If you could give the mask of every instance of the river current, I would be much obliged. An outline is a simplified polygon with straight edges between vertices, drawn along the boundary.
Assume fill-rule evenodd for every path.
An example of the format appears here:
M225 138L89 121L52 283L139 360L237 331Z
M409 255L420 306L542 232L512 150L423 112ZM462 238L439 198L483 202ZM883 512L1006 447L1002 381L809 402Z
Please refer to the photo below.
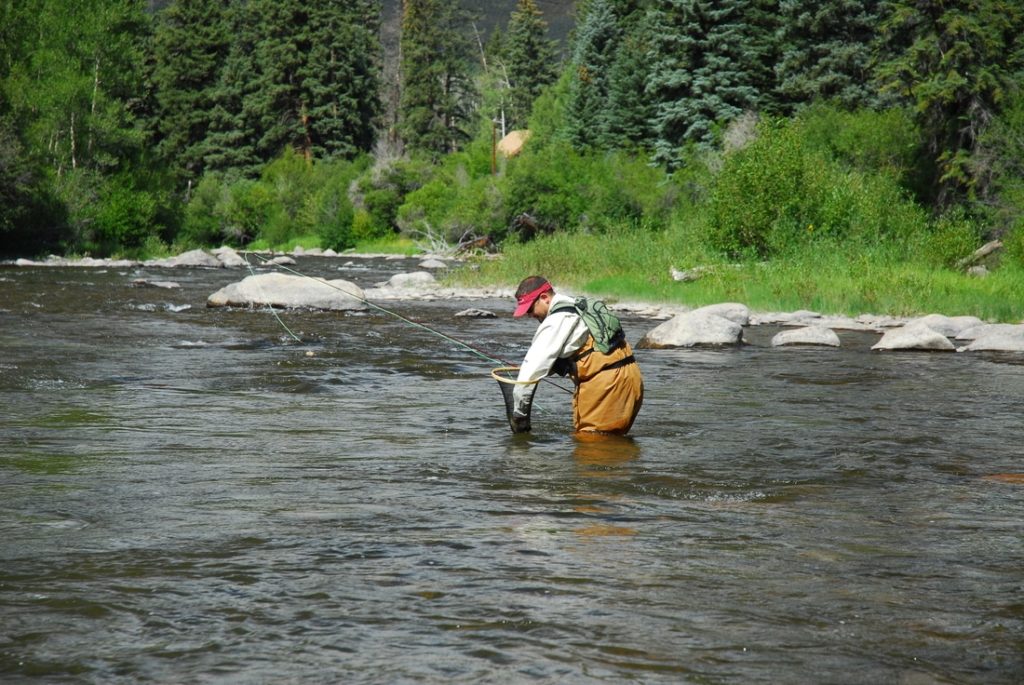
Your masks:
M1024 358L1010 354L870 353L878 334L840 331L840 349L771 348L774 328L750 328L740 349L637 350L647 394L631 438L584 441L572 436L570 395L546 383L538 391L531 435L511 435L491 365L454 344L382 313L279 312L295 341L267 309L206 309L207 296L245 271L4 267L0 273L0 681L7 683L891 683L1024 683ZM522 358L535 322L510 319L511 300L381 303L506 360ZM370 286L416 261L300 258L299 270ZM626 317L627 336L634 342L657 322ZM131 287L137 278L177 281L180 290ZM495 311L495 319L454 317L469 306Z

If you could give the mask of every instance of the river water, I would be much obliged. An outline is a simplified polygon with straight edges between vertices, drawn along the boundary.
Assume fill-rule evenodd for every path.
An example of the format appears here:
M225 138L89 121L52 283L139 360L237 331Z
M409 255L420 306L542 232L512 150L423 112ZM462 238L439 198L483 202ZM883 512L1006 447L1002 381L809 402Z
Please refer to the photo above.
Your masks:
M246 274L240 271L5 267L0 272L0 677L4 683L479 683L1024 683L1024 492L1020 418L1024 410L1024 360L1020 356L869 352L878 334L841 332L842 349L772 349L772 329L750 329L740 350L637 350L648 392L631 438L585 442L572 437L569 394L545 383L538 392L533 435L511 435L490 365L454 344L381 313L282 312L281 319L302 341L295 342L267 310L205 309L207 295ZM511 301L381 303L508 360L521 358L535 324L510 318ZM303 259L297 269L370 286L415 261ZM178 281L181 289L132 288L135 278ZM501 312L498 319L455 318L468 306ZM656 323L625 318L633 342Z

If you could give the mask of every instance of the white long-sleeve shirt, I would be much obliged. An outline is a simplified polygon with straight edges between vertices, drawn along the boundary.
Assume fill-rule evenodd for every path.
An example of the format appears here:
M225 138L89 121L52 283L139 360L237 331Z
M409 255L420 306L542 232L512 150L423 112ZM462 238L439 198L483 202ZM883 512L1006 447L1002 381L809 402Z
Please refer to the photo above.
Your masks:
M583 319L573 311L549 313L537 328L530 347L521 366L517 380L521 383L515 385L513 390L514 410L520 414L526 414L536 388L536 384L522 384L523 382L536 381L549 375L557 358L568 358L581 349L586 342L589 332ZM574 305L574 299L568 296L556 293L552 296L549 312L562 304Z

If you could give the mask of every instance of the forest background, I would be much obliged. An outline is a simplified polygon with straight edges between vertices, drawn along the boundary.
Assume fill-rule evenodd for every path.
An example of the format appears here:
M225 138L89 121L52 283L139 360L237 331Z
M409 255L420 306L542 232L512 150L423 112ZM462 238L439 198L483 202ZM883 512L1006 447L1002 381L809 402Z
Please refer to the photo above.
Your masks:
M0 0L0 257L64 254L152 256L200 246L361 248L419 244L442 250L471 245L502 250L505 260L484 260L462 278L514 282L528 272L546 273L577 287L610 295L691 302L741 299L752 306L854 313L870 311L971 313L999 320L1021 319L1024 261L1024 9L1012 1L703 0L508 0L501 2L382 0ZM531 131L520 155L495 155L495 142L513 129ZM995 239L1003 244L980 272L964 273L972 252ZM684 284L672 276L688 269L701 280Z

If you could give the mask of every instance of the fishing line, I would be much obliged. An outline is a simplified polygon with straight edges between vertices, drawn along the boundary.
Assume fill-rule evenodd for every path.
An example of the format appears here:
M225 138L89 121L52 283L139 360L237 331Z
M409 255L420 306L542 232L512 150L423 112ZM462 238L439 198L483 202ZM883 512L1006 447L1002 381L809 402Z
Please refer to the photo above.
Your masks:
M263 300L268 303L267 307L274 316L277 321L288 334L297 342L303 342L282 320L273 306L269 304L269 300L265 296L262 289L257 282L257 287ZM246 257L245 261L251 276L256 275L254 270L247 257Z
M247 265L251 273L255 275L247 257L250 253L266 265L271 265L298 276L309 279L330 287L374 309L415 327L428 332L449 342L456 344L489 362L498 364L504 367L509 367L513 366L510 362L490 355L477 347L422 323L413 320L399 313L371 302L364 297L343 288L322 278L317 278L291 268L286 265L275 263L259 254L251 252L245 252ZM573 391L558 384L547 378L543 380L563 391L571 394ZM300 340L285 325L275 311L271 308L276 318L281 324L295 339Z

